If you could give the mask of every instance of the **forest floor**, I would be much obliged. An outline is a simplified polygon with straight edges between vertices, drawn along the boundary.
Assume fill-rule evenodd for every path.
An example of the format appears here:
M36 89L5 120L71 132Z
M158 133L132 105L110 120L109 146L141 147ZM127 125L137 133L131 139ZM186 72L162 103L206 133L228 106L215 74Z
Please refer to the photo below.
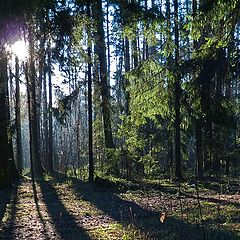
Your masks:
M221 183L217 182L207 182L199 185L197 189L194 184L184 183L179 186L166 181L136 185L130 183L123 188L110 188L105 182L98 181L97 185L93 185L71 178L60 177L56 178L48 177L34 184L29 180L23 180L8 191L0 191L0 239L12 239L23 240L33 239L40 240L44 239L85 240L97 239L108 240L121 239L126 240L149 239L228 239L240 239L240 204L239 181Z

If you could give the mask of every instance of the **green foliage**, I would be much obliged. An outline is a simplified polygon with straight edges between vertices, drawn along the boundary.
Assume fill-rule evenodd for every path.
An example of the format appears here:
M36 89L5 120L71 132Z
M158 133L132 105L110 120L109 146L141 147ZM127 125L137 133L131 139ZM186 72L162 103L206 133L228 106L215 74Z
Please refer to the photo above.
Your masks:
M201 12L194 17L189 17L190 20L186 26L185 26L188 31L190 31L190 35L193 40L200 41L202 43L199 49L195 52L194 57L199 58L203 57L203 58L212 56L216 51L217 49L225 47L229 44L232 40L233 33L237 24L236 20L238 15L239 7L239 1L235 0L223 1L225 0L218 0L210 7L211 11L205 8L203 8ZM204 33L205 37L202 39Z
M166 117L170 115L170 111L168 105L169 97L167 79L169 82L173 81L173 75L162 67L161 67L157 61L150 59L141 63L138 68L135 69L126 75L129 81L130 85L128 89L131 96L131 103L130 107L131 111L131 115L135 124L139 126L142 124L146 123L145 118L156 119L156 116L159 115L163 117Z
M155 33L160 33L162 28L162 23L159 23L159 21L151 21L149 24L149 21L147 21L143 23L143 34L146 39L146 40L150 47L151 46L156 46L158 42L157 34Z

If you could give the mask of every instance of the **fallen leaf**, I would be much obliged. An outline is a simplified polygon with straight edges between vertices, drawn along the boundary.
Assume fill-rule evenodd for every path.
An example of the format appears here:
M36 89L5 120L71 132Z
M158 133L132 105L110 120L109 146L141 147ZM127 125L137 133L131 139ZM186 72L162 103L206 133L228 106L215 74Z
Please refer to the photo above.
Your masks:
M163 223L166 217L166 214L164 212L160 214L160 222Z

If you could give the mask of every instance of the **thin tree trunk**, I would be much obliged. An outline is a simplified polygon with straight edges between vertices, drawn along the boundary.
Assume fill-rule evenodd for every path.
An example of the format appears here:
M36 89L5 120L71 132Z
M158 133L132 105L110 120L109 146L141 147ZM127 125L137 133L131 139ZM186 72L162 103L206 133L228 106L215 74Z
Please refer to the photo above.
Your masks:
M10 89L9 91L9 86L7 83L7 89L6 106L7 106L6 110L7 116L8 134L9 153L9 164L12 180L14 181L19 179L19 175L16 168L14 153L13 146L13 135L9 128L10 128L11 116L10 108L11 104L10 99L12 98L13 100L13 93L12 88L11 90L13 84L12 83L12 79L10 75ZM7 80L8 82L8 77Z
M111 58L110 43L110 36L109 21L109 0L107 0L107 11L106 16L107 14L107 20L106 18L107 24L106 23L107 27L107 66L108 76L107 74L108 80L108 86L110 86L110 80L111 76L110 77L111 71ZM110 87L109 88L109 96L110 94Z
M225 80L225 96L227 101L229 101L231 99L232 87L231 85L232 81L234 75L233 74L229 74L231 75ZM227 58L231 59L233 57L234 49L234 31L232 34L232 40L230 44L229 45L227 53L228 52ZM226 159L225 161L226 163L225 174L228 176L230 172L230 164L231 166L229 159ZM231 134L235 136L234 137L236 136L235 131L236 131L235 129L231 131Z
M195 128L196 146L196 153L197 169L197 173L198 179L202 179L203 177L203 156L202 139L202 135L201 120L196 120L195 123Z
M169 131L169 142L168 146L169 158L169 178L171 178L172 171L174 162L174 153L175 149L173 148L174 140L174 126L171 126L170 130ZM172 37L171 32L171 11L170 0L166 0L166 16L167 32L168 30L167 35L166 37L168 41L171 41ZM169 97L168 103L170 111L173 112L174 110L173 101L174 97L172 93ZM170 66L173 64L173 56L171 53L167 59L167 65ZM169 90L167 91L171 92L175 90L172 89L172 86L169 82ZM154 47L152 48L151 49L151 55L153 54L156 49ZM152 0L152 6L154 6L155 2L156 1Z
M48 111L47 93L47 73L46 69L47 65L45 64L45 60L42 61L44 61L43 80L43 156L44 164L45 168L49 171L48 156L49 158L49 132L48 121L49 121L48 117L49 109Z
M180 126L181 122L180 115L180 105L181 91L180 74L177 72L175 75L175 157L176 169L175 174L177 179L180 180L182 179L181 161L181 157L180 136ZM175 61L176 67L179 63L179 36L178 15L178 0L174 0L174 25L175 45Z
M124 43L125 41L124 56L124 63L125 73L130 71L130 50L129 41L127 37L126 36ZM127 88L129 84L128 78L124 77L123 82L124 80L123 87L125 95L126 105L126 115L129 115L130 113L130 95L128 91L127 92Z
M202 179L204 175L204 161L203 150L202 131L202 119L199 119L195 120L195 129L196 147L196 155L197 171L197 175L198 179ZM197 0L193 0L192 5L193 18L195 18L195 17L197 13ZM200 89L200 83L199 79L196 79L196 85L199 92ZM194 39L193 46L194 50L198 49L197 48L197 43Z
M16 103L15 110L16 132L17 156L17 169L20 175L21 174L22 174L23 163L22 156L22 143L21 124L21 114L20 110L21 106L20 101L20 92L19 73L19 61L17 57L16 56L15 63L15 73L16 91L15 95Z
M31 178L34 183L35 179L34 169L33 162L33 146L32 148L33 143L32 138L33 140L32 133L32 128L31 111L31 96L30 87L29 72L28 63L26 63L24 67L25 75L27 86L27 91L28 109L29 127L29 134L30 152L30 160Z
M201 96L201 105L202 111L205 115L204 132L205 136L203 137L205 138L204 145L204 171L206 172L210 172L211 170L212 163L213 149L213 134L212 130L211 109L211 99L210 95L211 89L211 79L215 76L215 72L212 66L213 62L212 60L208 60L204 65L199 77L199 81L201 84L200 92ZM206 5L207 7L209 3L209 0L200 0L199 5L199 10L203 13L205 13L206 9ZM205 40L205 38L209 35L208 30L208 25L203 31L199 45L203 44Z
M89 41L88 45L89 44L87 51L88 57L88 118L89 136L89 141L88 145L89 153L89 181L91 184L94 180L94 172L93 153L93 130L92 107L92 64L91 49L92 47ZM89 18L90 19L91 18L90 9L90 0L88 0L87 5L87 15ZM88 36L90 36L90 32L88 32Z
M144 60L148 59L149 55L149 49L147 39L148 38L144 37L143 42L143 58L142 56L143 60ZM148 8L148 0L145 0L144 5L146 11Z
M49 168L49 172L51 172L52 173L54 169L53 166L53 125L52 108L52 85L51 60L51 44L49 41L48 48L48 79L49 99L49 128L48 132L49 134L48 138L49 142L49 150L48 160Z

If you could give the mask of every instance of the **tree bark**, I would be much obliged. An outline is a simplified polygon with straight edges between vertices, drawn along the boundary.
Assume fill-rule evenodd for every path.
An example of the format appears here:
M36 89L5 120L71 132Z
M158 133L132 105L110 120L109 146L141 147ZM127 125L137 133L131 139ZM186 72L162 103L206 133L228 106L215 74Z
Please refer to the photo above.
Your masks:
M32 136L31 134L32 140L32 147L33 167L34 173L36 178L41 178L43 173L43 170L41 165L39 147L39 143L38 122L39 124L37 110L36 87L36 74L34 58L34 51L33 40L30 32L29 43L30 57L29 68L30 98L30 108L31 112L30 113L31 128Z
M7 83L10 79L10 91L9 88L9 84L6 85L7 88L6 93L7 93L6 100L6 106L7 120L8 136L9 154L9 164L12 180L14 181L19 179L19 175L16 168L14 153L13 146L13 133L10 128L11 117L10 106L11 105L10 98L14 97L13 96L11 89L12 83L11 75L9 79L8 80L8 75L7 78Z
M135 36L131 43L132 47L131 45L132 49L132 58L133 62L132 66L133 68L137 68L137 67L139 63L139 59L138 44L138 38L137 29L135 32ZM131 3L138 5L137 1L135 0L131 0Z
M43 68L42 72L43 76L43 98L42 96L43 102L43 114L42 118L43 126L43 145L42 143L43 149L43 157L44 165L47 170L50 170L48 169L49 163L48 165L49 149L49 127L48 121L49 121L48 117L49 113L47 97L48 93L47 92L47 65L45 62L45 56L41 56L43 57Z
M197 175L200 180L203 178L203 154L202 137L202 133L201 120L196 120L195 123L195 129L196 147L196 153L197 171Z
M3 49L1 49L0 54L0 107L1 111L0 112L0 189L8 187L11 185L11 176L9 163L9 159L10 151L9 153L8 135L7 114L7 83L8 85L7 76L7 59L5 53Z
M175 75L175 106L174 104L175 110L175 158L176 168L175 175L178 180L182 180L181 160L181 146L180 137L181 139L180 132L180 126L181 122L180 113L180 108L181 88L181 77L178 71ZM174 0L174 25L175 45L175 63L177 67L179 63L179 36L178 15L178 0Z
M53 164L53 125L52 108L52 85L51 60L51 44L49 41L48 48L48 81L49 99L49 120L48 139L49 143L48 148L48 162L49 172L52 173L53 173L54 169Z
M106 47L104 33L103 21L104 21L102 6L102 1L100 0L95 0L95 4L94 5L95 9L94 11L95 19L97 27L97 31L95 36L96 38L97 53L99 58L100 71L101 87L102 105L103 123L104 127L105 143L105 147L108 148L114 148L113 138L112 134L111 115L111 110L110 99L108 82L107 77L107 66L106 51Z
M22 142L21 123L21 114L20 107L21 109L20 98L20 93L19 68L19 61L17 57L16 56L15 63L15 77L16 91L15 95L16 103L15 109L16 125L16 135L17 153L17 169L20 175L21 174L22 174L23 163L22 156Z
M88 49L87 47L88 61L88 117L89 137L88 147L89 153L89 181L91 184L94 180L94 171L93 152L93 128L92 109L92 66L91 47L92 49L91 39L88 44L89 44ZM89 18L90 19L91 18L90 7L90 0L88 0L87 5L87 15ZM88 35L90 40L91 38L91 34L89 30Z
M130 70L130 50L129 41L127 37L125 37L124 42L125 43L124 46L124 65L125 73L129 72ZM129 85L129 81L124 75L123 80L123 88L125 96L126 105L125 110L126 108L126 115L129 115L130 113L130 95L127 89L127 88Z
M203 178L204 174L204 163L203 148L202 129L202 119L196 119L194 125L195 123L195 127L196 149L196 158L197 172L197 176L200 181ZM197 13L197 0L193 0L192 5L192 13L194 19ZM199 92L200 90L200 80L198 77L196 80L195 78L197 89ZM197 43L194 39L193 45L193 49L196 50L197 48Z
M27 94L28 106L28 110L29 128L29 133L30 153L30 162L31 178L34 183L35 179L33 164L33 156L32 139L32 129L31 112L31 98L30 87L29 74L29 70L28 63L26 63L24 67L25 76L27 85Z

